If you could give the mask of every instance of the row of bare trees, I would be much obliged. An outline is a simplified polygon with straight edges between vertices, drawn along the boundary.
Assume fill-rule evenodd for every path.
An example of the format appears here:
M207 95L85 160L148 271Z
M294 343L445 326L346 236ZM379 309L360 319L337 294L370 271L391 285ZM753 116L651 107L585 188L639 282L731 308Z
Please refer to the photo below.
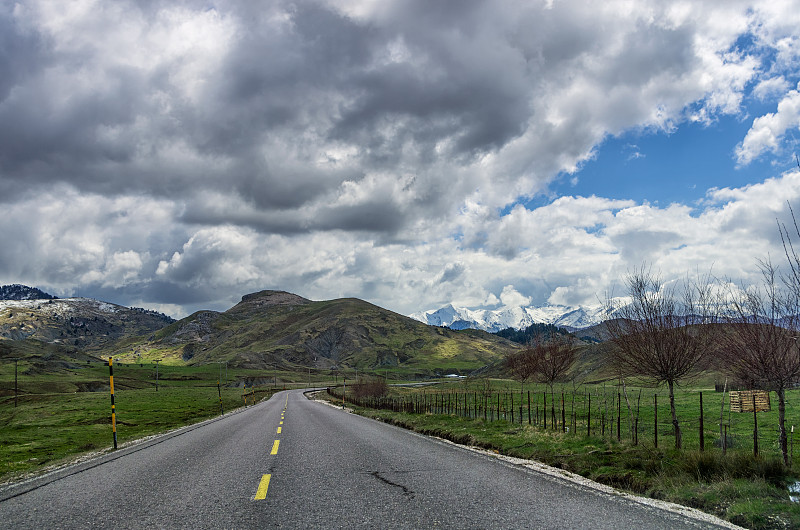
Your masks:
M565 376L576 361L578 349L575 340L568 336L560 335L540 336L527 344L521 351L508 355L505 360L505 367L512 377L521 383L520 388L520 403L522 403L524 391L524 384L529 381L543 383L549 386L551 395L554 395L554 384Z
M632 376L667 386L676 448L682 448L682 433L675 405L675 387L687 378L705 370L722 370L756 388L774 391L778 399L779 441L785 465L789 463L788 441L785 423L786 391L800 382L800 258L793 241L800 241L800 229L795 221L791 229L779 223L786 261L783 271L768 258L758 261L761 279L751 284L737 284L729 280L721 281L710 274L698 275L680 282L666 282L644 266L625 277L625 296L621 298L608 297L607 310L609 318L605 323L611 343L611 360L621 378ZM567 337L544 337L530 344L522 351L507 357L506 366L511 375L523 385L530 380L551 386L563 378L575 361L577 348Z
M788 441L785 423L786 391L800 381L800 260L792 245L789 232L781 225L787 262L784 273L769 258L758 261L760 280L750 284L737 284L712 278L710 274L685 281L680 285L666 283L643 267L626 278L627 296L622 304L607 304L612 317L606 324L613 346L612 360L622 376L635 375L668 387L676 448L682 447L682 437L674 401L674 387L682 380L700 371L712 368L724 371L754 388L775 391L778 399L779 440L784 462L789 464ZM795 224L793 235L800 239L800 232Z

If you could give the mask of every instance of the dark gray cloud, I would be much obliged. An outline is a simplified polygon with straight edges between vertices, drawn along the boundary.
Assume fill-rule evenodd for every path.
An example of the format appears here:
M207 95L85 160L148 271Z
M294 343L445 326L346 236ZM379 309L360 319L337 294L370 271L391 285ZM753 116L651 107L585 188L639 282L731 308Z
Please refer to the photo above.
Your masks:
M430 162L445 155L456 160L497 149L524 130L529 96L523 72L513 74L510 84L486 71L477 57L461 56L460 48L470 42L479 2L459 7L460 16L441 17L441 5L422 16L427 7L417 3L395 12L396 18L376 23L355 20L328 6L315 2L273 3L258 17L240 4L222 4L217 19L198 21L198 32L218 23L225 38L220 58L205 61L200 49L158 55L126 50L131 57L119 57L101 45L124 20L102 9L88 26L99 35L75 39L68 28L50 32L35 22L47 22L47 12L30 9L26 38L14 38L4 61L9 64L0 107L0 187L8 201L31 186L65 182L83 190L105 194L144 193L181 200L198 188L235 194L259 208L293 209L317 200L330 211L329 194L345 180L356 179L371 171L391 171L402 165ZM156 30L169 4L150 2L126 5L132 19L141 21L142 41L159 38ZM187 2L179 14L191 22L202 18L204 6ZM392 229L404 224L401 220L370 224L375 230ZM125 42L124 36L119 44L158 48L156 42ZM16 28L12 13L5 13L2 24ZM330 158L332 152L347 151L347 160ZM329 216L335 229L346 213ZM431 29L447 20L448 28L440 33ZM394 208L385 214L409 214ZM436 151L445 142L446 151Z

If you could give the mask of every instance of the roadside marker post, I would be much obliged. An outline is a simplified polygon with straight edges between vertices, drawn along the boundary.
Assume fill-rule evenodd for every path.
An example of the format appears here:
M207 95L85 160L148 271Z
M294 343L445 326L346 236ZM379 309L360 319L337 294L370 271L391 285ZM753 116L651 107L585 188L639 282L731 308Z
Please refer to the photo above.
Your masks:
M115 451L117 448L117 432L116 428L115 405L114 385L113 376L113 358L109 356L108 362L110 377L110 384L111 406L111 416L113 436L113 444Z

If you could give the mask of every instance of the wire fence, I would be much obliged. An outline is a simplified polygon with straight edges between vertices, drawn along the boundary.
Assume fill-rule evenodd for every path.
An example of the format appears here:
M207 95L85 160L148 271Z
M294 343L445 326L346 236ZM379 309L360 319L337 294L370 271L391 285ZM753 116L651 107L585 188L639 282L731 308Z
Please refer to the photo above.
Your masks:
M676 438L669 398L665 392L648 388L586 387L575 389L541 388L515 391L445 390L421 390L400 395L358 397L349 392L345 396L343 387L329 387L326 392L334 398L361 407L413 414L447 415L488 422L502 421L575 436L598 437L634 444L649 444L654 447L674 447ZM746 451L765 456L780 456L777 402L773 392L768 410L737 412L731 409L730 392L684 391L676 392L675 407L681 434L683 449L731 451ZM797 408L788 406L799 396L797 391L787 392L786 424L790 455L793 459L794 426L799 421Z

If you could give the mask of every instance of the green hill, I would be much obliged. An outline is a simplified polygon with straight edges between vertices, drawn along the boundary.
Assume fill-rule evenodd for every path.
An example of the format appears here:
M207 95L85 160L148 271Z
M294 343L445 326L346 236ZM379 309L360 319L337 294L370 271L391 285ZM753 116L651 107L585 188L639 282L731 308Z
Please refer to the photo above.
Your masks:
M485 333L472 330L462 332L430 326L360 300L351 298L316 302L282 291L264 291L244 296L241 302L226 312L201 311L161 329L149 339L125 344L113 353L124 361L163 359L168 364L201 364L226 360L231 367L293 370L310 368L321 369L346 368L372 371L385 369L410 375L428 375L471 372L495 361L519 347L510 341Z

